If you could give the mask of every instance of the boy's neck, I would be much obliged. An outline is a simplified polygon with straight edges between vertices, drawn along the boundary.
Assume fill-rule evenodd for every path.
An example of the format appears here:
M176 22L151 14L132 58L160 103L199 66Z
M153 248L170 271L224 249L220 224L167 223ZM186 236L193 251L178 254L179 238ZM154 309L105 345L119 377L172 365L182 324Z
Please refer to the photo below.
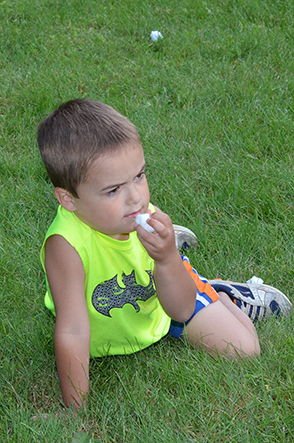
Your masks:
M115 235L104 234L107 235L109 237L110 237L119 241L125 241L129 239L129 233L125 233L127 234L113 234Z

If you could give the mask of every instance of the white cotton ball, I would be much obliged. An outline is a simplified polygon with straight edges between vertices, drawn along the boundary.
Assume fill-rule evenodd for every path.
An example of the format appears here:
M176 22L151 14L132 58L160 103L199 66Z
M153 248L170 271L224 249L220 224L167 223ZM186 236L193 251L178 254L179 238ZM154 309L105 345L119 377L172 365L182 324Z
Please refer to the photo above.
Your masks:
M143 227L143 228L149 232L153 232L154 231L153 227L148 224L147 225L147 221L150 217L150 214L146 213L144 214L138 214L135 219L136 223Z
M162 34L158 31L151 31L151 32L150 36L153 42L159 41L158 40L159 38L163 38Z

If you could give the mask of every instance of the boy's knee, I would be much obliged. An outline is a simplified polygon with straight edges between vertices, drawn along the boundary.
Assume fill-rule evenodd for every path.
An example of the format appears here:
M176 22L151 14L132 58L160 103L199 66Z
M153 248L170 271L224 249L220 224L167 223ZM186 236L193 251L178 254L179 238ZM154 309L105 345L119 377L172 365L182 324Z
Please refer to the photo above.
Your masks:
M249 337L243 341L240 345L240 347L230 344L225 348L224 349L224 354L228 353L230 356L237 360L248 358L255 358L259 356L260 354L260 346L258 341L255 337L251 336L253 337Z
M245 356L254 357L256 357L260 355L260 347L258 339L257 339L254 337L252 337L252 338L248 344L247 345L245 351Z

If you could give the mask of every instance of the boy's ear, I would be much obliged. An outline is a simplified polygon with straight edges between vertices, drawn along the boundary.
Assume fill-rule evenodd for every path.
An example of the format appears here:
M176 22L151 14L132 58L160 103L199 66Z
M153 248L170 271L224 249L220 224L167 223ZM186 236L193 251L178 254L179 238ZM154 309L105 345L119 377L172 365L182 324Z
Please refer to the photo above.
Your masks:
M61 206L62 206L67 210L71 212L75 211L76 210L75 201L74 197L66 190L60 187L56 187L53 192L54 192L54 194Z

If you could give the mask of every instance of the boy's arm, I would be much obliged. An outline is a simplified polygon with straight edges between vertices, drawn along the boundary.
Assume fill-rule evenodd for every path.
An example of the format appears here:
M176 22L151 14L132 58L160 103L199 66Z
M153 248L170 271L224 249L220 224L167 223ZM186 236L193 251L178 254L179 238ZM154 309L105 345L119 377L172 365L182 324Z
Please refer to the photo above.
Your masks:
M76 250L62 237L57 234L48 238L46 243L45 260L46 272L56 311L56 319L54 339L57 368L61 385L63 400L66 406L72 405L78 408L87 403L87 398L89 387L89 360L90 338L90 326L84 290L85 275L82 262Z
M155 233L149 233L140 226L136 227L138 237L149 254L154 260L155 264L154 271L154 276L158 297L163 308L168 315L173 319L180 322L184 322L188 320L194 312L196 297L196 287L192 278L184 266L179 253L176 248L174 234L174 230L169 216L165 214L156 207L156 212L150 216L150 224L155 229Z

